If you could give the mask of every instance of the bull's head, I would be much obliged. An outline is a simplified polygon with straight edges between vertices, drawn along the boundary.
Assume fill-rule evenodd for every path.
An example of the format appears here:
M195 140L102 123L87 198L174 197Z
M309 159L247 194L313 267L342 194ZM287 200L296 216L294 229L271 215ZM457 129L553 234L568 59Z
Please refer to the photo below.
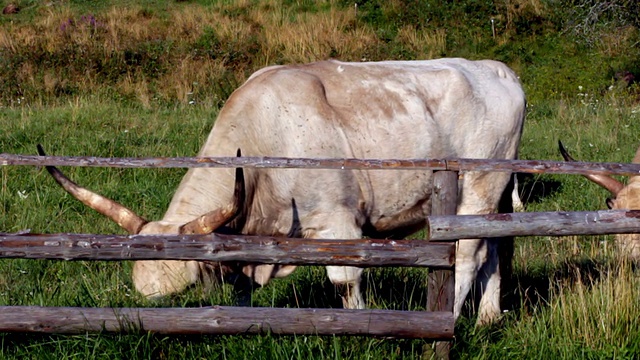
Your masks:
M610 209L631 210L640 210L640 176L630 176L627 186L610 176L589 174L584 176L609 191L611 195L606 201L607 205ZM634 260L640 260L640 234L618 234L616 237L616 245L620 253ZM559 148L563 158L567 161L575 161L566 150L559 140ZM637 164L640 163L640 149L639 147L631 163Z
M143 218L124 206L78 185L69 179L54 166L46 166L47 170L53 177L66 191L86 205L113 220L130 234L208 234L227 224L235 218L241 209L245 196L244 176L242 168L236 169L233 200L230 204L212 211L184 224L173 224L160 221L150 222ZM203 278L209 277L214 270L224 271L227 267L212 269L210 265L196 261L185 261L164 260L160 261L138 261L134 264L132 277L134 285L139 292L149 298L158 297L181 291ZM46 155L39 144L38 151L41 156Z

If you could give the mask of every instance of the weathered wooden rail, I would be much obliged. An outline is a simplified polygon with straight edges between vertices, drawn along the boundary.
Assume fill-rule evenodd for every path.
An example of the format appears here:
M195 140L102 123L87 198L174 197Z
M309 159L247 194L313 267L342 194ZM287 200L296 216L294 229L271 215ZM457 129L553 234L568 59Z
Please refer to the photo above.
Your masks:
M273 237L211 234L207 235L104 235L82 234L0 234L0 258L16 258L78 260L196 260L220 262L239 260L258 263L312 265L347 265L368 267L405 266L427 267L439 269L453 267L455 259L455 243L431 243L420 240L404 240L352 239L338 240L283 238Z
M640 210L604 210L600 211L518 213L477 215L429 216L427 220L428 238L432 241L438 241L477 238L480 233L485 237L534 236L554 236L589 235L640 233Z
M346 169L391 170L408 170L427 169L437 171L488 171L557 174L576 174L621 175L628 176L640 174L640 164L573 162L530 160L468 159L330 159L308 158L258 157L189 157L117 158L79 157L22 155L1 153L0 158L0 165L63 166L140 168L183 168L216 167L273 168Z
M212 335L235 334L320 335L358 335L411 338L450 339L453 337L453 314L449 312L432 312L377 310L312 309L290 308L226 307L217 306L197 308L89 308L67 307L11 306L0 306L0 332L21 332L79 334L90 332L120 332L131 333L150 332L179 335L192 334Z
M329 334L450 339L453 334L453 278L451 270L455 261L455 244L451 242L440 243L418 240L344 239L295 239L259 236L221 235L104 235L82 234L24 234L0 234L0 258L19 258L73 260L160 260L164 259L222 261L242 260L263 263L314 265L353 265L369 267L392 266L415 266L449 270L449 272L431 272L429 286L434 296L429 297L428 312L409 312L370 310L237 308L231 307L211 307L199 309L113 309L21 307L10 306L0 307L0 331L80 333L88 331L107 331L111 332L150 331L171 334L253 334L269 332L275 334ZM428 218L430 240L442 241L477 237L481 235L496 237L531 235L555 236L620 233L640 233L640 211L607 210L584 212L550 212L454 216L434 214Z

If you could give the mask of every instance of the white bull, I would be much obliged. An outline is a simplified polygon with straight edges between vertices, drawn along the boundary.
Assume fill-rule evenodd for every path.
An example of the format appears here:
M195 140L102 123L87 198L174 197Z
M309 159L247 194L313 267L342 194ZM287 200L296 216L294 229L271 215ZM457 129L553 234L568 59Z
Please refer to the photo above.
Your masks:
M351 63L330 60L301 65L272 66L254 73L247 82L234 92L223 107L199 156L233 156L238 148L247 156L339 158L467 158L516 159L525 111L525 97L517 76L503 63L488 60L440 59L436 60ZM155 222L148 222L124 207L74 184L54 169L50 169L66 189L88 205L113 219L131 233L152 234L207 233L224 224L236 233L332 239L359 238L363 236L405 236L422 227L430 210L431 171L268 169L246 169L245 176L246 195L238 190L237 209L231 207L234 185L232 169L198 168L188 171L175 194L163 219ZM456 258L455 316L459 315L465 299L475 280L481 293L478 322L493 321L500 313L500 275L496 243L482 239L459 241ZM146 296L161 296L180 291L202 278L208 267L195 261L139 261L134 264L133 279L136 289ZM458 214L481 214L494 212L511 175L503 172L467 172L461 177ZM327 266L328 277L340 290L346 308L363 308L365 304L360 291L361 267ZM264 285L270 278L289 274L296 267L261 265L244 267L244 273ZM298 227L292 232L294 205Z

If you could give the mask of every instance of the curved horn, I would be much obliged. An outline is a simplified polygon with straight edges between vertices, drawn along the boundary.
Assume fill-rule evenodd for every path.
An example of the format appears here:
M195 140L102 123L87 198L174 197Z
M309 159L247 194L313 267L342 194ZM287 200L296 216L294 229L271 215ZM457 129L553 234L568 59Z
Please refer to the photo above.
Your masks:
M587 175L583 175L584 177L606 189L615 197L624 186L624 184L617 180L612 177L604 175L599 175L589 174ZM561 141L558 140L559 150L565 161L571 162L575 162L577 160L574 160L563 145Z
M235 171L235 185L232 203L224 207L216 209L193 220L181 226L179 230L180 234L208 234L213 232L220 227L225 225L234 219L240 211L245 198L245 188L243 168L238 166ZM236 155L239 157L242 155L239 148Z
M53 166L46 166L47 170L60 186L70 194L83 203L91 208L115 221L121 227L131 234L137 234L148 221L138 215L131 210L116 202L91 191L78 185L66 177L63 173ZM42 146L38 143L37 148L40 156L46 156Z

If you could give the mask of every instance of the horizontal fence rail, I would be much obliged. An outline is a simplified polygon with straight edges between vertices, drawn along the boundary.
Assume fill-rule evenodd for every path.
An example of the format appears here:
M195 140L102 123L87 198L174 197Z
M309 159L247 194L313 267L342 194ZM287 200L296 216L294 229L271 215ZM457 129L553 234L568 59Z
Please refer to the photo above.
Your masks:
M367 239L334 240L281 238L274 237L213 234L203 235L103 235L81 234L0 234L0 258L62 259L67 260L157 260L164 259L213 261L217 262L232 261L242 261L256 263L309 265L345 265L369 267L396 266L412 266L436 268L451 268L455 261L455 244L431 243L421 240L389 240Z
M0 332L25 332L75 334L83 334L89 332L149 332L178 335L195 334L221 335L226 334L238 335L243 334L312 335L361 335L387 337L449 339L453 338L454 326L453 312L443 312L372 310L316 309L285 308L225 307L218 306L198 308L88 308L66 307L12 306L1 306L0 311Z
M602 211L563 212L532 212L478 215L431 216L427 218L428 238L433 241L439 241L476 238L483 237L538 236L596 235L611 234L640 233L640 210L604 210Z
M97 167L141 168L176 168L221 167L270 168L352 169L374 169L413 170L420 169L462 171L489 171L531 173L622 175L628 176L640 174L640 164L576 162L527 160L467 159L328 159L306 158L258 157L188 157L166 158L109 158L87 157L39 156L27 155L0 154L0 165L72 166Z

